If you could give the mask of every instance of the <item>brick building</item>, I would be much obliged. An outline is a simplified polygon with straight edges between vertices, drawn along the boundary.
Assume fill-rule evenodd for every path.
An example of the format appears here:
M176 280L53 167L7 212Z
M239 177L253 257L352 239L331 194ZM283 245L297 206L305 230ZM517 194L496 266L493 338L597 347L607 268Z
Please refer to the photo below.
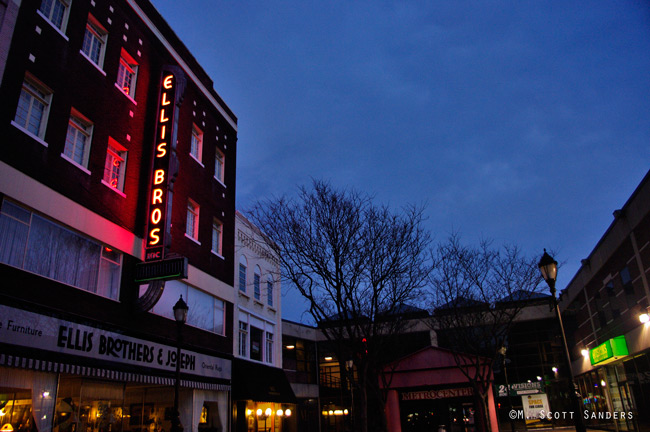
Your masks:
M174 396L177 332L172 306L182 297L189 307L187 322L182 328L180 418L186 430L229 430L233 337L235 201L237 118L213 88L211 79L148 0L8 0L0 3L0 101L0 138L4 150L0 156L0 274L4 282L0 294L0 422L15 430L122 431L168 430ZM136 283L136 263L152 260L184 256L188 261L186 278L164 282Z
M614 220L587 258L582 261L582 266L562 293L560 306L570 325L566 334L574 341L569 340L573 368L587 414L587 425L614 430L650 430L650 417L646 408L650 405L650 329L647 316L650 296L648 273L650 269L650 171L620 210L613 211Z

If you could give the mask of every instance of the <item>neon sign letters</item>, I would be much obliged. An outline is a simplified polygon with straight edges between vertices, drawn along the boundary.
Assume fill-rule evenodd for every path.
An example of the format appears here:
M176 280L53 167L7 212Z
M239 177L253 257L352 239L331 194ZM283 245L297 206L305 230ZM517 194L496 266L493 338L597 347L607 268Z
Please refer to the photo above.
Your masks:
M160 100L158 106L157 126L156 130L152 177L149 198L148 227L147 231L145 261L160 260L164 258L167 212L169 196L169 174L171 149L174 137L174 113L177 81L173 73L164 72L161 83Z

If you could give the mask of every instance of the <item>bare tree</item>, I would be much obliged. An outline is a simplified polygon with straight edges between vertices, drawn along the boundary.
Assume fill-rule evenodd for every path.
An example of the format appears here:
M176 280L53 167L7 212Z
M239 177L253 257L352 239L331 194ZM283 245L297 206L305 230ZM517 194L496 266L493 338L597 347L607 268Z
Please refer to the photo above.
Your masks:
M490 422L488 406L488 397L493 377L492 367L501 347L507 345L507 336L514 321L526 303L538 290L541 280L535 258L527 258L516 246L493 247L490 241L482 241L478 247L470 247L462 245L458 234L452 234L447 241L439 244L433 253L434 269L431 274L430 292L433 305L431 325L438 333L438 342L452 349L457 366L473 387L481 402L479 408L480 427L490 431Z
M356 429L364 432L368 431L368 391L384 402L379 391L378 373L386 351L387 336L396 334L403 330L406 321L398 318L400 309L418 296L431 268L427 251L430 244L430 235L422 227L422 208L409 207L395 214L386 206L375 205L371 197L352 190L335 190L329 183L314 180L311 188L301 187L295 200L284 197L270 199L257 203L249 216L274 243L279 250L283 278L292 284L308 302L310 314L336 349L341 367L347 359L353 360L359 387L356 393Z

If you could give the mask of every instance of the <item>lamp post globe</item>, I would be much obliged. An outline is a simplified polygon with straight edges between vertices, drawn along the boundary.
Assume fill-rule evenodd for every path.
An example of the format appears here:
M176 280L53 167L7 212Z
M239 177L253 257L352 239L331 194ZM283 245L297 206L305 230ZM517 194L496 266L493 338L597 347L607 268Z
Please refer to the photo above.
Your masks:
M553 296L555 296L555 284L557 277L557 267L558 263L554 259L554 258L547 253L546 249L545 249L538 265L543 278L547 283L550 289Z
M183 301L182 294L179 299L173 307L174 316L177 323L182 324L186 323L189 306Z
M174 317L177 323L177 341L175 378L174 397L174 402L170 432L183 432L183 427L180 420L179 405L180 372L182 326L186 323L189 306L183 301L182 294L173 308Z
M538 264L542 276L548 285L550 290L559 326L564 349L564 353L565 367L569 374L570 381L569 396L571 403L576 432L586 432L586 428L582 416L582 404L578 395L578 388L576 385L574 375L572 369L569 351L559 305L556 295L555 285L557 276L557 262L544 248L544 252Z

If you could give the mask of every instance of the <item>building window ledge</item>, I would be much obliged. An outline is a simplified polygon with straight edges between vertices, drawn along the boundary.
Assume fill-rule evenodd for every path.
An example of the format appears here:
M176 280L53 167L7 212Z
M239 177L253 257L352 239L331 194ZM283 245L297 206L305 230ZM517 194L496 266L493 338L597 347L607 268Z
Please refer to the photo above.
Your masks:
M189 154L191 158L195 160L202 168L205 168L204 164L200 161L193 155L191 153Z
M190 236L186 233L185 232L185 237L189 239L198 245L201 245L201 243L196 239Z
M40 10L37 10L37 14L41 16L51 27L67 41L69 41L69 39L62 31L62 30L55 26Z
M123 91L123 89L116 83L113 85L118 89L120 93L130 100L133 104L137 106L137 103L134 98L129 95Z
M109 183L102 179L101 182L103 184L113 191L114 192L123 197L126 198L126 194L125 193L110 185Z
M13 121L12 119L11 124L19 130L35 140L40 144L44 146L44 147L48 147L48 143L44 141L44 140L25 129L17 123Z
M82 171L89 175L91 175L91 171L86 168L67 156L63 153L61 153L61 157Z
M80 54L91 64L103 75L106 76L106 72L91 59L82 51L80 49Z

